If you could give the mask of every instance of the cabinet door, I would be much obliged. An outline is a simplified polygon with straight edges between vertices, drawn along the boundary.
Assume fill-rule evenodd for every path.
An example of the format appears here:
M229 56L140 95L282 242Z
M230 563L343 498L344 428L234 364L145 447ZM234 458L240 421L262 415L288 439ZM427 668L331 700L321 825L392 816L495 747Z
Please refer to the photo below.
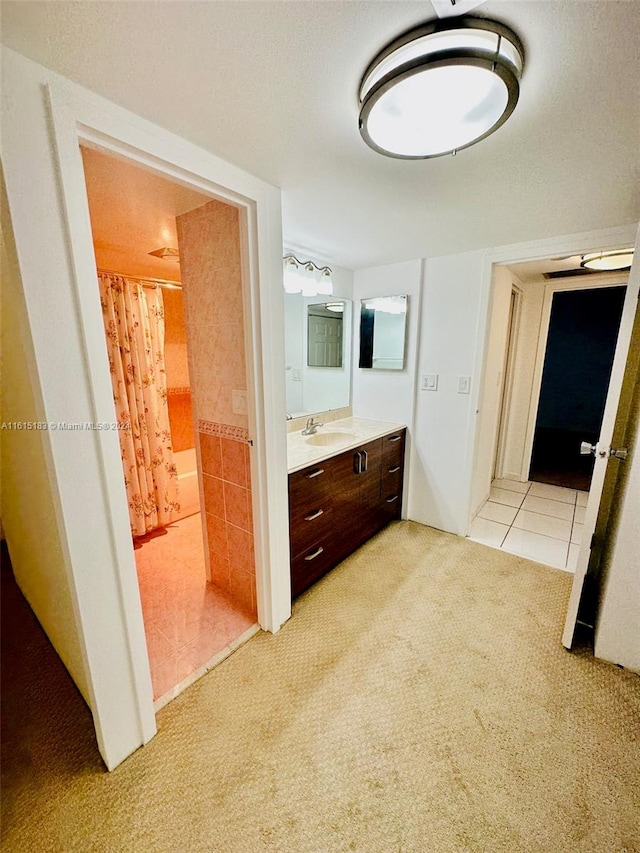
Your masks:
M380 527L379 511L382 444L382 439L377 439L343 455L344 459L338 501L340 520L337 524L345 531L341 545L342 557L350 553L358 547Z
M360 504L362 510L372 509L378 505L380 497L380 485L382 458L382 439L378 439L363 446L360 451L363 456L363 462L359 479L360 486L359 491Z

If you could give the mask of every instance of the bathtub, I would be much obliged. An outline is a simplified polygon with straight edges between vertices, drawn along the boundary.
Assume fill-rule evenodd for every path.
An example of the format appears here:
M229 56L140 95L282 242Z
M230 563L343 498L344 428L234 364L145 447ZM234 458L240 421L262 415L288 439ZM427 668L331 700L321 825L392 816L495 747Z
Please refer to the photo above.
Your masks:
M178 480L180 507L180 511L173 516L174 521L184 518L200 511L200 504L196 455L196 448L191 448L173 454L178 473Z

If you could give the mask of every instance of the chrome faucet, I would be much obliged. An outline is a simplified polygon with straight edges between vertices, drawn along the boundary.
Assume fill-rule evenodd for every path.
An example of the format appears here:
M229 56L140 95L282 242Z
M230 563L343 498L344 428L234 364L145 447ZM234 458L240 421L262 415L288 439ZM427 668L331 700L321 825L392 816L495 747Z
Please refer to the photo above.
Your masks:
M323 424L315 421L314 417L312 417L307 419L306 426L302 431L301 435L314 435L317 431L318 427L323 426Z

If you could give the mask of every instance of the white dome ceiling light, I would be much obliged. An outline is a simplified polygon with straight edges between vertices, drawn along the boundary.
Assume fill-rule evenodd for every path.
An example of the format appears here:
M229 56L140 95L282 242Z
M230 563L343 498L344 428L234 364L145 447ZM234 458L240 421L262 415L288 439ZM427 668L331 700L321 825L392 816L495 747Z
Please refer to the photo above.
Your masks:
M369 146L383 155L405 159L425 159L454 153L485 138L502 125L515 109L524 62L524 49L518 37L503 24L479 18L462 17L428 22L398 37L379 53L366 70L360 88L360 133Z

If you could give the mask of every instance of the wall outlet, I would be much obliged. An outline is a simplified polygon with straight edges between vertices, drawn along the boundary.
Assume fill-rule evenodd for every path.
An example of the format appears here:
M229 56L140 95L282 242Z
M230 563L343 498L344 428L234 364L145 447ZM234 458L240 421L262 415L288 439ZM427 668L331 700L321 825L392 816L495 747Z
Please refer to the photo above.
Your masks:
M234 414L247 414L247 392L243 390L232 390L232 410Z
M421 376L421 382L420 386L421 390L427 390L436 391L438 386L438 374L426 374Z
M471 385L471 376L458 376L458 394L469 394Z

